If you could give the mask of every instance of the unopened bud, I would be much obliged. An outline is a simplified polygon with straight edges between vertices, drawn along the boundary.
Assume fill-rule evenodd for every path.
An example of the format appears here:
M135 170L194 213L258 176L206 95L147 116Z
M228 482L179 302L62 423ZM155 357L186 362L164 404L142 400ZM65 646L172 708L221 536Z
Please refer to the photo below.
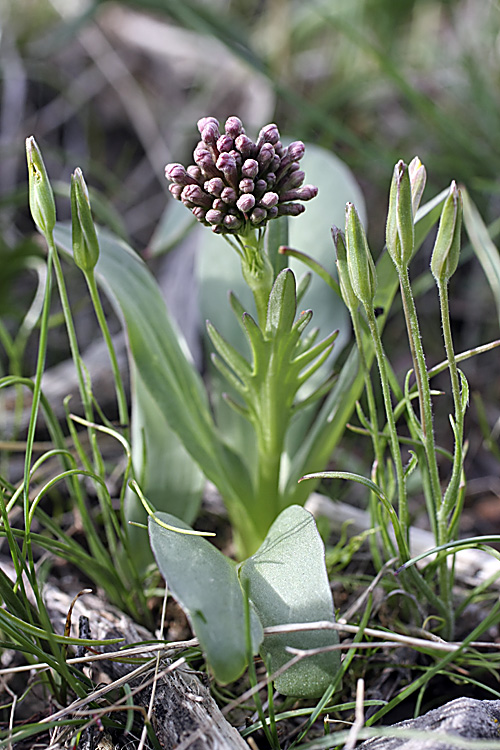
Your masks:
M347 252L345 244L345 237L341 230L337 227L333 225L332 230L332 236L336 251L337 261L337 272L341 294L343 299L351 314L357 310L360 301L353 291L349 275L349 271L347 261Z
M269 143L274 144L278 142L280 138L278 127L273 123L272 123L265 126L260 130L257 141L257 147L259 148L265 143Z
M346 242L347 262L349 277L354 294L366 308L372 306L376 288L376 272L364 229L355 208L351 202L346 205Z
M287 203L278 205L278 216L297 216L301 214L305 211L305 207L303 204L295 203Z
M77 168L71 177L71 202L73 258L78 268L86 274L93 270L98 261L100 249L92 216L87 187L81 169Z
M436 281L442 283L448 281L454 273L457 267L459 258L462 215L462 196L454 180L450 187L450 191L443 206L438 231L431 258L431 271Z
M426 171L425 167L421 162L418 156L416 156L411 161L408 168L411 186L412 200L412 208L414 217L418 210L426 182Z
M216 146L219 153L226 152L230 152L234 147L234 140L228 134L223 134L217 139Z
M235 116L231 116L226 120L225 127L225 132L235 140L240 134L244 134L244 128L242 122L239 118Z
M213 117L209 116L210 117L204 117L199 120L198 119L197 126L200 133L201 134L206 126L210 123L216 124L215 125L218 129L219 127L219 123L217 119Z
M303 141L296 141L291 143L288 147L287 154L291 161L299 161L304 155L305 151L305 147Z
M267 212L264 208L256 207L252 212L250 216L250 220L252 224L257 225L261 223L267 219Z
M406 267L411 259L414 248L414 228L410 179L407 165L401 159L395 166L390 189L389 204L386 229L386 242L388 251L394 263L398 269Z
M236 203L237 208L245 214L249 213L253 209L255 205L255 197L251 194L245 194L240 196Z
M211 209L206 212L205 219L209 224L218 225L223 221L224 214L219 210Z
M242 165L242 175L253 180L254 180L257 175L259 171L259 166L258 162L254 159L246 159Z
M277 193L273 192L266 192L260 200L260 204L265 208L268 209L277 205L279 201L279 197Z
M32 217L36 225L44 235L51 234L55 226L56 220L56 211L54 197L51 185L45 167L41 152L33 136L26 139L26 150L29 179L29 204Z

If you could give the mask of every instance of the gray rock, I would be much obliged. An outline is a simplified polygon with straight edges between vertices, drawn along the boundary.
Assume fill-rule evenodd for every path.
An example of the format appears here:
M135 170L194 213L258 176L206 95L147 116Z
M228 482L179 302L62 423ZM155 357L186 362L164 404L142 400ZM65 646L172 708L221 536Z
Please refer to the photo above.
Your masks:
M465 743L455 744L440 737L444 735L455 735L463 739L484 740L498 740L490 746L500 748L500 700L479 700L465 697L454 700L415 719L401 722L387 728L388 733L396 729L400 736L384 737L369 739L358 746L358 750L463 750ZM420 737L409 738L407 732L423 732ZM433 736L429 736L429 732L433 732Z

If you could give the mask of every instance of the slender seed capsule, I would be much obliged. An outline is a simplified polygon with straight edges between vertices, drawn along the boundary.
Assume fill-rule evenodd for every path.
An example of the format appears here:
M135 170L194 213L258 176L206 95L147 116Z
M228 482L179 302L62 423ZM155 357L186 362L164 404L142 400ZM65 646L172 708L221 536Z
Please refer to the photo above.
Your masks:
M71 177L71 203L73 256L75 263L84 273L90 273L96 265L99 258L100 249L91 210L87 186L81 169L77 168Z
M446 283L455 272L458 264L460 249L460 242L462 215L462 196L454 180L451 184L449 194L443 206L437 235L431 258L431 272L438 283Z
M347 203L346 210L346 240L347 264L351 285L355 295L366 308L372 306L376 288L376 274L373 259L367 241L365 232L353 203Z
M394 263L398 269L406 267L410 261L414 250L414 229L411 186L408 167L401 159L395 166L390 190L389 205L386 229L386 242L388 251Z
M45 166L40 149L33 136L26 139L26 151L28 167L29 183L29 204L32 217L37 227L44 235L51 234L54 229L56 221L56 211L54 197L52 189Z

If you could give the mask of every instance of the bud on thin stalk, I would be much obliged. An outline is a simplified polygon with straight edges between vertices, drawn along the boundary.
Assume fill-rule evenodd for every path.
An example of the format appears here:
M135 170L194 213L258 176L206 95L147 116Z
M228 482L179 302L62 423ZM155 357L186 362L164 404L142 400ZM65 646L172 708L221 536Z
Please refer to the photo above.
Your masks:
M73 255L76 266L86 274L92 271L97 263L99 256L99 245L91 211L87 187L81 169L77 168L71 178L71 198Z
M440 219L439 227L431 259L431 271L437 283L447 283L457 268L459 257L462 214L462 196L454 180L450 187L450 192L444 204Z
M29 202L31 214L34 221L39 230L46 236L51 235L54 229L56 221L56 211L54 197L52 189L44 163L41 152L36 142L35 138L32 136L26 139L26 150L29 179Z
M376 273L374 264L363 227L353 203L347 203L346 210L346 244L348 272L353 291L357 298L367 307L372 305L376 288Z
M414 229L412 203L412 194L408 167L401 159L395 166L390 190L389 205L386 229L386 242L388 251L394 263L398 269L407 266L412 256L414 247Z
M360 301L354 293L349 276L349 272L347 260L347 254L344 235L338 227L332 226L332 236L336 251L337 259L336 264L339 284L342 297L351 314L357 310Z

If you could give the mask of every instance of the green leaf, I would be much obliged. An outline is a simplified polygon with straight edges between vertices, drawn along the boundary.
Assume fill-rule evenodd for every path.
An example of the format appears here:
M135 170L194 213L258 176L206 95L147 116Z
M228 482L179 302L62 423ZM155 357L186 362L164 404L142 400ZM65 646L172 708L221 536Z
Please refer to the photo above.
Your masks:
M224 685L240 677L247 664L246 628L244 599L235 563L225 556L203 537L186 535L165 529L149 517L149 530L151 545L159 568L170 590L187 614L216 680ZM257 652L263 637L262 627L252 607L250 611L250 628L253 654ZM176 517L166 513L157 513L158 518L165 523L182 528L190 528Z
M279 274L274 283L269 297L269 301L266 325L266 334L274 336L281 335L285 335L290 332L294 321L296 310L296 291L295 278L293 273L290 269L285 269Z
M271 527L263 544L257 552L240 566L240 577L264 627L288 624L322 621L334 622L333 602L325 565L324 546L311 514L298 506L291 506L283 511ZM340 667L339 651L330 651L303 659L291 667L275 681L276 689L282 694L305 698L318 698L329 687ZM313 649L338 644L338 633L333 630L316 630L266 636L261 649L263 656L270 658L270 668L273 672L289 662L292 656L286 648Z

